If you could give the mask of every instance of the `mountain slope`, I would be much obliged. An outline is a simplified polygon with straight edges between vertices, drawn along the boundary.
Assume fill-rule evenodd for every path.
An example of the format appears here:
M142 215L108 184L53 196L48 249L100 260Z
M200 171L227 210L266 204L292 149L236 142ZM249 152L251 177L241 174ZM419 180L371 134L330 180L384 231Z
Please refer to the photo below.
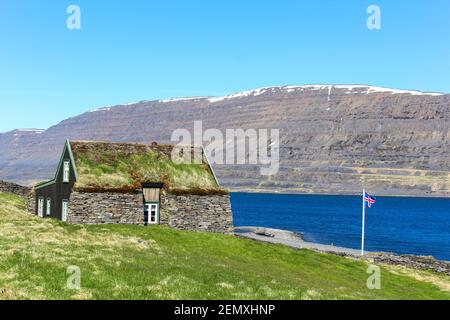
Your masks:
M379 194L450 196L450 95L398 90L358 85L352 86L339 86L313 85L263 88L218 98L184 98L160 101L145 101L133 104L99 109L66 120L44 132L11 132L0 135L0 178L29 184L39 180L51 177L65 139L146 142L169 142L173 130L181 128L192 130L194 121L203 120L203 129L216 128L224 130L228 128L271 128L280 129L280 150L281 168L278 174L269 178L260 175L258 166L214 166L219 179L226 186L234 189L294 192L349 193L359 192L363 186Z

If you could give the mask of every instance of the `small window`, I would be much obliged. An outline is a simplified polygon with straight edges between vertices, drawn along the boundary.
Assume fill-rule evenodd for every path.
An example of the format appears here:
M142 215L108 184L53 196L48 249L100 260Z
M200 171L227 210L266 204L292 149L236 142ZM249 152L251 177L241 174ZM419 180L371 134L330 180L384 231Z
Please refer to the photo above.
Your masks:
M40 197L38 200L38 215L39 217L43 217L44 205L44 198Z
M146 204L144 210L144 216L146 216L147 221L147 224L159 224L159 204L153 203L149 203L151 204Z
M47 198L46 207L46 215L49 216L51 215L51 198Z
M64 161L63 172L63 182L65 183L69 183L70 177L70 161Z
M63 200L62 203L62 216L61 218L63 222L67 222L68 212L68 202L67 200Z

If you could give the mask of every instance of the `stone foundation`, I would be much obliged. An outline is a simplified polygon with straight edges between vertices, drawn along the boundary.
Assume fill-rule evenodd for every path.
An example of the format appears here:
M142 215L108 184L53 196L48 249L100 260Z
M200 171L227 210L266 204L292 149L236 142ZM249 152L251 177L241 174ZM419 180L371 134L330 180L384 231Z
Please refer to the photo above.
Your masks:
M160 222L173 228L184 230L192 230L218 232L222 233L231 232L233 227L232 213L229 195L213 195L209 196L189 195L180 196L163 193L161 194L160 217Z
M9 193L25 197L27 197L31 190L31 188L8 182L0 180L0 192L7 193Z
M232 231L233 225L231 207L229 195L212 195L208 196L192 195L177 196L162 192L160 206L160 224L165 225L181 230L207 231L224 233ZM141 225L145 224L144 217L143 195L139 193L137 194L125 193L87 193L74 191L71 195L69 205L68 223L73 224L134 224Z
M68 223L73 224L144 224L143 199L142 194L120 193L91 193L73 192L71 195L69 205Z

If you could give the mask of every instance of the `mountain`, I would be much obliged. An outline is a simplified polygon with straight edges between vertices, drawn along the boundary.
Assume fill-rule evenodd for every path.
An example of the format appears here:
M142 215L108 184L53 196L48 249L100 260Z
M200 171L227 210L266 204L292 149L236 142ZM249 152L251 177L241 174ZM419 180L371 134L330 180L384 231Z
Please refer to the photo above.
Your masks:
M234 190L245 190L283 192L354 194L360 192L363 186L376 194L401 195L450 196L450 95L390 89L363 85L311 85L262 88L222 97L201 97L139 102L94 110L66 120L44 131L36 130L19 130L0 134L0 178L29 185L40 180L51 178L65 139L143 142L169 142L173 131L180 128L193 129L194 120L203 120L203 129L216 128L224 130L228 128L280 128L280 172L272 177L261 176L258 166L228 165L216 165L215 170L222 184Z

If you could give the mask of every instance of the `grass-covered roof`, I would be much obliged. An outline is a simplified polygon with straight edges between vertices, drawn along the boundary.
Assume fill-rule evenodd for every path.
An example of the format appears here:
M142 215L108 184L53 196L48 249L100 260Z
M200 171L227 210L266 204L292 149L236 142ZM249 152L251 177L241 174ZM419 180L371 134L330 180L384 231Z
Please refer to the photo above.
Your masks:
M171 161L172 145L161 145L157 144L147 145L142 144L76 141L71 141L70 144L78 174L78 179L75 186L77 190L96 191L113 191L120 192L137 191L141 189L142 183L155 182L163 182L166 190L173 193L199 194L220 193L225 193L219 186L209 165L205 158L202 164L178 164Z

